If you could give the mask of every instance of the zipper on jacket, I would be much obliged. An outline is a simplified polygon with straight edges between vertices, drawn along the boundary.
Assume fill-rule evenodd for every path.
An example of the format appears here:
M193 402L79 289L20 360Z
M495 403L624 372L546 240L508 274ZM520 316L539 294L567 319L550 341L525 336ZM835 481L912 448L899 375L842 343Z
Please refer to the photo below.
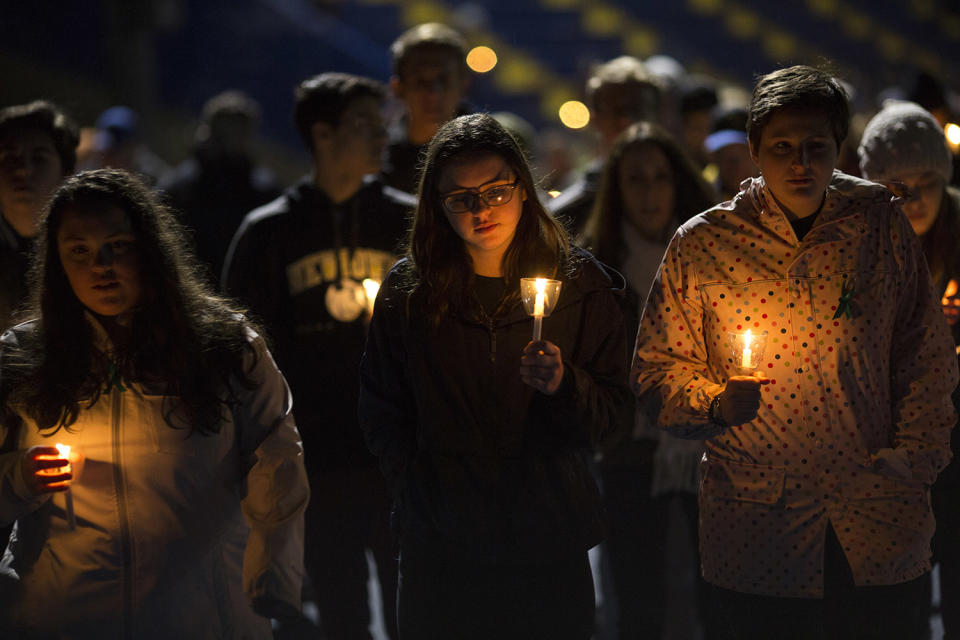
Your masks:
M115 386L111 391L111 416L113 440L112 444L114 480L117 493L118 511L120 530L121 569L122 589L122 637L132 639L133 569L132 554L125 487L122 469L120 424L122 403L122 392Z

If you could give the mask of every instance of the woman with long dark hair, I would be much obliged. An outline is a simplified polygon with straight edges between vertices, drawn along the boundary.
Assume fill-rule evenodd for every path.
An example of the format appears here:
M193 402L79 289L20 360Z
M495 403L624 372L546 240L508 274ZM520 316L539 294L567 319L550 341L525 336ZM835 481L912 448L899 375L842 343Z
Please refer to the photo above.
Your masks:
M616 605L619 638L660 637L664 620L666 537L670 498L679 497L691 536L690 552L695 553L697 545L697 470L703 451L703 442L680 440L661 431L643 412L637 412L618 434L604 443L597 466L610 523L609 534L604 546L604 601ZM627 280L625 313L628 335L636 336L640 313L668 244L680 224L716 203L718 198L680 146L666 130L651 122L636 122L616 139L603 171L598 196L581 243L603 261L619 270ZM702 581L698 581L700 596L705 594Z
M587 550L601 540L604 529L598 492L584 460L588 449L617 424L628 403L623 325L614 290L623 283L584 251L570 248L565 233L539 203L530 170L517 143L492 117L482 114L459 117L441 128L428 147L406 259L396 266L379 291L361 371L361 426L395 493L400 550L399 630L402 638L590 638L595 604ZM543 320L543 341L531 342L532 321L520 304L521 276L559 279L563 285L553 313Z
M201 271L184 247L186 235L174 218L138 178L120 170L85 171L65 182L52 198L38 237L26 320L2 337L2 427L9 452L0 456L0 524L17 523L1 567L8 624L23 634L141 638L202 637L271 638L269 618L293 616L298 611L302 558L302 515L308 496L299 436L292 420L290 394L257 329L232 302L217 296L195 275Z

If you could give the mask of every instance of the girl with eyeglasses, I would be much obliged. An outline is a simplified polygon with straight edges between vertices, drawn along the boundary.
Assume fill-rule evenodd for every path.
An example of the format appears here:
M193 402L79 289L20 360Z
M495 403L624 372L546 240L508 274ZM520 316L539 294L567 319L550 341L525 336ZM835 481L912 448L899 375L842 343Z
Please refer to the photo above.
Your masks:
M624 281L585 252L571 247L564 231L541 205L524 155L512 137L489 115L460 116L442 127L428 146L406 258L395 266L379 291L361 370L360 418L369 447L378 457L395 497L395 523L400 539L400 583L398 613L401 638L590 638L593 624L595 595L586 551L603 539L604 525L598 492L585 461L589 450L629 413L623 322L616 297ZM520 277L558 278L563 284L555 309L543 322L543 341L531 342L532 322L520 303Z

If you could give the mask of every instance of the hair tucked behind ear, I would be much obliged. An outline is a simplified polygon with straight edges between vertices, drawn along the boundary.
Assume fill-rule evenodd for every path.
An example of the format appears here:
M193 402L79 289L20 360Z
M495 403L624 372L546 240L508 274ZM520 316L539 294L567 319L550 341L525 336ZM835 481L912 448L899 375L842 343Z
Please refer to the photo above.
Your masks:
M443 211L438 186L441 173L455 157L494 154L502 158L514 173L526 198L515 234L502 259L502 270L507 292L496 313L504 313L520 301L520 278L529 275L556 275L564 264L569 253L569 241L563 228L546 210L538 198L532 176L521 148L510 134L493 118L485 113L457 117L440 128L429 145L418 191L419 198L408 243L409 284L418 303L414 307L421 310L434 326L444 316L457 311L469 313L478 309L470 294L474 271L472 261L461 239L452 228Z
M110 383L113 371L119 371L126 379L161 384L171 400L164 408L168 424L216 434L235 398L236 384L252 387L244 356L255 355L248 339L248 330L261 331L242 316L242 310L231 301L216 295L198 274L205 272L186 248L188 237L173 215L161 204L156 195L132 174L117 169L83 172L67 180L54 195L41 222L31 274L29 306L20 319L36 319L36 329L20 336L20 344L3 352L2 397L23 409L45 431L75 423L83 400L92 404ZM65 212L96 213L113 206L127 213L134 231L140 267L142 298L131 320L131 338L128 346L116 353L112 362L94 347L92 334L82 306L67 280L59 257L57 234Z

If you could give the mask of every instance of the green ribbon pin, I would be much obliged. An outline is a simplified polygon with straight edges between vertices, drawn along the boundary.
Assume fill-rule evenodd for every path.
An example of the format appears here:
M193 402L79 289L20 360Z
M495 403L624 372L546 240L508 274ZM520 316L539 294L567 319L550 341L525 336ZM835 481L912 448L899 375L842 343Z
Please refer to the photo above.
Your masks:
M854 296L858 293L855 282L852 279L848 280L845 275L841 285L841 294L838 300L837 309L833 317L835 319L845 316L849 319L853 319L859 315L859 309L854 301Z
M116 364L111 360L108 367L108 379L105 391L105 393L109 393L114 387L120 392L127 391L122 382L122 376Z

